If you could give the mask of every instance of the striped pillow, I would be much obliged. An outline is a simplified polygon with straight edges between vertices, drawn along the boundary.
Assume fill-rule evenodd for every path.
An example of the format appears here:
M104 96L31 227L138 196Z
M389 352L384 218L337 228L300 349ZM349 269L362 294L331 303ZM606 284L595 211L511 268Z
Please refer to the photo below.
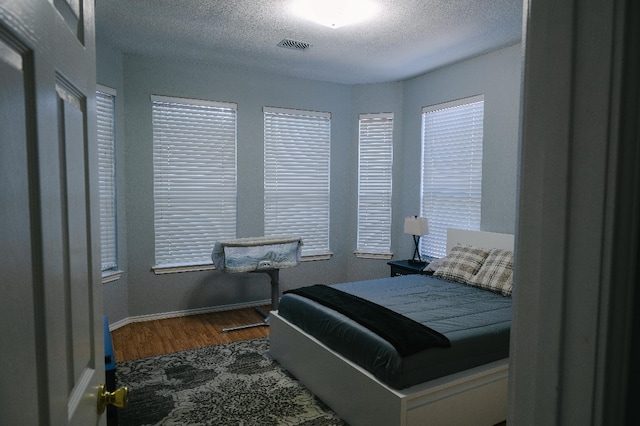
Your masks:
M513 284L513 252L509 250L499 249L491 249L483 264L474 276L468 282L468 284L474 286L496 292L500 293L505 296L511 296Z
M440 267L432 274L443 279L460 282L466 284L478 271L489 253L487 250L470 246L463 246L459 245L453 247L448 255L444 259Z

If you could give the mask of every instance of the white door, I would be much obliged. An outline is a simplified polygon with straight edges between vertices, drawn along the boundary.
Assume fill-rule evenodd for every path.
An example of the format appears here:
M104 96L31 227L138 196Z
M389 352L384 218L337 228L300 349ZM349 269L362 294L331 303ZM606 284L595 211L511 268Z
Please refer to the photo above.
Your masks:
M94 0L0 0L0 277L0 366L2 373L0 388L0 425L83 425L106 424L106 419L97 413L97 389L104 380L104 361L97 197L97 160L95 114Z

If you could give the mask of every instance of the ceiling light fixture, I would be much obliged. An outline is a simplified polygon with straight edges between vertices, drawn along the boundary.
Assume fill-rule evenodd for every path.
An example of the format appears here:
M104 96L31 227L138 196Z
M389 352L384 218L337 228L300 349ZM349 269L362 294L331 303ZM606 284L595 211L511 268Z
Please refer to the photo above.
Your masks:
M335 29L343 26L357 23L369 19L375 15L378 10L378 6L373 2L369 0L297 0L292 3L292 11L299 16L317 23Z

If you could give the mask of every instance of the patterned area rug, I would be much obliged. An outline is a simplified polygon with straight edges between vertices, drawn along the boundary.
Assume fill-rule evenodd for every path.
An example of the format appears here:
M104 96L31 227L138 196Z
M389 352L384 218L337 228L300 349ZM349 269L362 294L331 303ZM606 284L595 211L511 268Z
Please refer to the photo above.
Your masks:
M128 408L118 410L120 426L137 425L240 425L244 426L287 425L322 426L347 424L284 370L268 354L268 337L135 360L119 362L116 371L118 386L128 385L130 391Z

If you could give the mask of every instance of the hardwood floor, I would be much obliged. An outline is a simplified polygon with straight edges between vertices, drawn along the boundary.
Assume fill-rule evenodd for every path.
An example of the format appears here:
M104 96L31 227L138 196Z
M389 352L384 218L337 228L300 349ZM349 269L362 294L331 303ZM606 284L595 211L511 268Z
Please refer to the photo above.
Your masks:
M264 326L226 332L222 332L222 328L262 322L264 318L253 308L245 308L236 310L142 322L130 323L111 332L114 355L117 362L153 356L213 345L269 336L269 327ZM265 312L269 312L269 306L262 306Z

